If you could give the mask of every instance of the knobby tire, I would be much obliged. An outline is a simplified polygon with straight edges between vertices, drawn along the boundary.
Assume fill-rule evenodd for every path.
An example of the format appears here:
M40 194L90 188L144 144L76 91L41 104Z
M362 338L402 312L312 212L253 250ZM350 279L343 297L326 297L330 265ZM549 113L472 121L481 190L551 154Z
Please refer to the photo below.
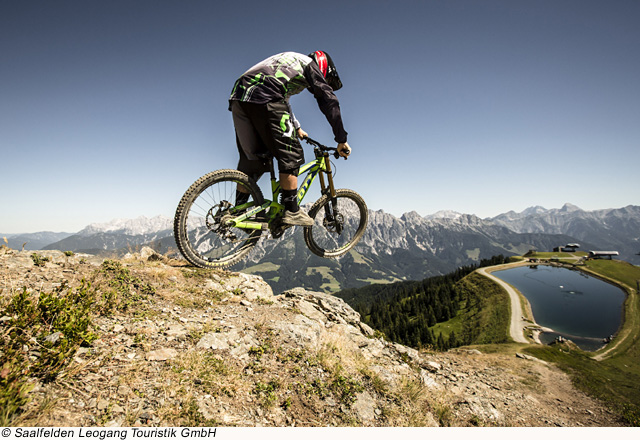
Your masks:
M354 247L362 237L365 231L368 220L368 211L366 203L360 195L351 189L337 189L335 201L341 218L337 219L340 224L336 225L336 219L332 218L334 202L330 196L324 195L313 204L309 211L309 216L314 219L314 226L304 228L304 239L309 249L315 254L324 258L336 258L342 256Z
M182 198L177 208L174 220L174 237L179 250L188 262L198 267L205 268L222 268L230 266L242 260L258 242L262 231L225 227L222 219L229 208L235 204L235 194L237 186L243 186L248 193L255 206L262 204L264 200L261 190L254 181L245 174L236 170L218 170L205 175L192 184Z

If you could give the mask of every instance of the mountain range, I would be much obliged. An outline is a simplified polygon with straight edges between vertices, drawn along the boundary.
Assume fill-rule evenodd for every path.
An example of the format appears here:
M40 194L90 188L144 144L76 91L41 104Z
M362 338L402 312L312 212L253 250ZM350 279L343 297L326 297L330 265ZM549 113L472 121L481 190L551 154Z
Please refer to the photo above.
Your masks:
M545 251L570 243L579 243L582 250L617 250L621 259L640 265L640 211L640 206L627 206L623 208L586 211L567 203L561 209L546 209L539 206L528 208L519 213L511 211L492 218L483 219L476 216L449 211L443 211L424 217L415 212L406 213L399 218L382 211L369 211L369 224L361 241L350 253L338 260L324 259L311 254L305 246L301 231L297 228L289 231L280 239L263 239L246 259L231 269L261 275L278 292L297 286L324 291L334 291L373 283L425 278L450 272L460 266L472 264L495 255L522 255L530 249ZM42 233L7 236L11 248L20 249L26 241L25 249L55 249L95 254L108 253L124 253L148 244L162 254L175 248L172 232L172 219L158 216L153 218L120 219L104 224L92 224L75 234L59 233Z

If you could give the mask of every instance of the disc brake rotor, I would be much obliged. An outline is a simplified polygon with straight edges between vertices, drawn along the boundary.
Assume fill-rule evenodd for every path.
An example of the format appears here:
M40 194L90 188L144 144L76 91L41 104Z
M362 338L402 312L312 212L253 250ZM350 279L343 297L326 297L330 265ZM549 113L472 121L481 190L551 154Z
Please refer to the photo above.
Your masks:
M226 223L233 218L229 211L234 205L225 200L211 207L207 214L205 221L207 228L221 237L229 241L234 241L238 239L237 235L231 230L231 226Z
M333 219L329 219L326 215L323 221L323 225L327 231L339 234L342 230L342 227L344 222L344 218L342 214L334 212Z

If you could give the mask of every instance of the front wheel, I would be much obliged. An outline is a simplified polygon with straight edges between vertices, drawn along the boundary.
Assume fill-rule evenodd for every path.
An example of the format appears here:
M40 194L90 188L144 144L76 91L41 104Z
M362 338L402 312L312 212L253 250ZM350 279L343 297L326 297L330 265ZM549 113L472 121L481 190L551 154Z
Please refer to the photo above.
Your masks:
M368 210L365 202L359 194L349 189L337 189L335 198L324 195L313 204L308 215L314 219L314 226L304 228L304 236L307 246L314 254L326 258L335 258L343 255L355 246L363 236L368 220Z
M200 178L186 191L177 208L174 221L174 236L178 247L183 256L193 265L204 268L222 268L237 263L257 244L262 231L236 228L229 225L228 221L245 210L263 204L263 196L258 186L244 173L234 170L220 170L208 174ZM237 188L248 195L248 200L239 207L235 208Z

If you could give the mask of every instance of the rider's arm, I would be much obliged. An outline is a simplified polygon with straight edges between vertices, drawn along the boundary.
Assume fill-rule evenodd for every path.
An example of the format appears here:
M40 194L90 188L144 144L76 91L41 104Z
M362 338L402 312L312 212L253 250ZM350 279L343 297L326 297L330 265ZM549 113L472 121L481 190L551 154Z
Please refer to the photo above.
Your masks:
M295 130L299 130L301 126L300 122L297 119L294 114L288 99L285 100L285 101L289 111L289 113L291 117L291 121Z
M290 106L289 107L291 118L294 128L297 132L299 139L303 139L309 135L301 128L301 124L300 123L296 118Z
M291 116L291 120L293 124L294 129L296 130L299 138L303 139L309 135L303 130L302 130L300 122L297 119L294 114L288 101L288 99L286 102L289 109L289 112Z
M304 70L305 79L309 85L308 89L314 96L318 104L320 109L327 119L333 130L335 141L339 143L347 143L347 133L343 126L340 109L339 102L332 89L326 82L322 74L318 69L316 63L310 63Z
M293 125L296 130L300 129L301 125L299 121L296 118L293 112L294 111L290 111L291 118Z

